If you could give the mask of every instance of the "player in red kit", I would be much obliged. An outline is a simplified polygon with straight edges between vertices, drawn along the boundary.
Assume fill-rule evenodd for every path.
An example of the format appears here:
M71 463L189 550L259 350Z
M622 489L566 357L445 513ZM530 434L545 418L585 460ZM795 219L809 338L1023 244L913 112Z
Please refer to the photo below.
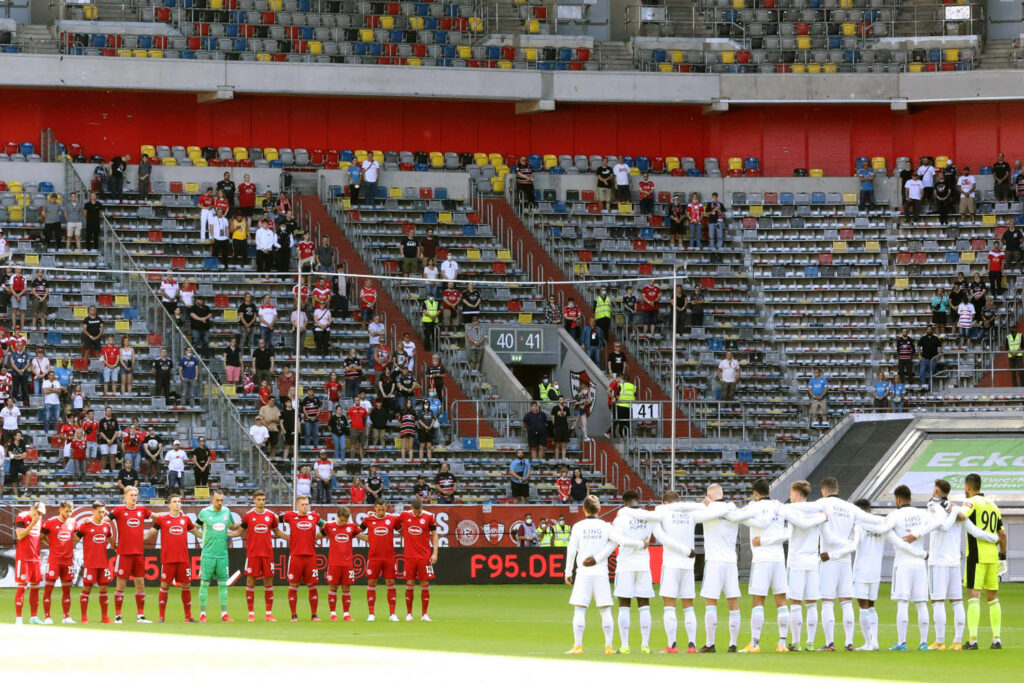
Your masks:
M310 511L310 496L301 495L296 498L296 510L280 514L279 521L289 526L289 561L287 569L287 576L289 584L288 599L292 622L298 621L297 611L298 587L301 581L307 585L312 618L314 622L320 621L318 614L318 592L317 587L318 577L315 546L321 518L318 513Z
M99 501L92 503L92 513L91 517L79 523L76 532L77 537L83 541L83 587L80 597L82 625L88 623L88 606L91 590L94 585L99 585L99 601L102 617L102 623L113 623L108 617L108 609L107 586L112 578L108 565L107 548L115 549L113 538L113 529L106 512L105 505Z
M375 621L376 586L379 578L383 577L387 585L387 595L390 613L389 620L397 622L396 606L394 532L401 529L401 523L397 516L387 514L385 501L378 498L375 504L373 514L364 517L359 527L366 532L369 549L367 565L367 587L368 621Z
M340 584L342 588L343 621L352 621L350 614L351 599L350 586L355 582L355 575L352 542L356 537L365 542L367 538L358 525L350 522L351 513L348 507L340 506L337 511L337 519L333 522L321 523L321 534L328 539L329 549L328 567L326 575L329 591L330 621L337 621L337 589Z
M429 583L434 577L433 565L437 562L438 542L438 535L435 517L432 513L423 510L422 499L416 495L411 504L411 509L400 514L400 524L403 538L404 556L404 577L406 581L406 591L405 595L407 611L406 622L413 621L413 609L415 582L419 579L421 598L421 620L429 623L428 609L430 596Z
M30 623L37 624L45 623L38 617L39 595L39 586L42 582L40 555L41 522L46 509L42 502L35 502L29 510L18 514L15 521L16 549L15 559L16 563L15 579L17 588L15 596L16 624L23 624L22 613L26 588L28 588L31 614Z
M254 508L244 514L241 525L245 532L246 558L245 572L246 576L246 597L248 608L248 620L254 623L255 582L257 578L263 577L265 593L265 621L276 622L272 612L274 595L273 582L273 560L272 541L274 536L288 540L288 536L278 529L278 519L274 513L266 509L266 493L258 490L253 495Z
M174 494L169 499L169 514L154 517L152 529L146 534L146 541L152 541L159 532L161 551L161 581L159 593L159 622L164 623L169 590L171 583L176 581L181 589L181 596L186 623L198 623L191 615L191 567L188 546L188 532L199 538L194 522L181 511L181 496Z
M44 615L44 623L53 624L50 614L52 591L57 581L61 581L62 597L63 624L75 624L70 615L71 599L71 588L74 580L73 561L73 550L77 540L75 534L75 522L71 517L73 507L71 501L65 500L59 504L58 516L47 520L42 527L42 537L47 543L49 551L43 599Z
M137 488L131 486L124 489L124 505L115 507L110 514L116 535L117 546L114 573L116 579L115 602L115 623L122 623L122 608L125 588L129 578L134 579L138 623L152 623L144 617L145 596L144 573L145 572L144 551L145 521L153 516L146 507L137 504L139 493Z

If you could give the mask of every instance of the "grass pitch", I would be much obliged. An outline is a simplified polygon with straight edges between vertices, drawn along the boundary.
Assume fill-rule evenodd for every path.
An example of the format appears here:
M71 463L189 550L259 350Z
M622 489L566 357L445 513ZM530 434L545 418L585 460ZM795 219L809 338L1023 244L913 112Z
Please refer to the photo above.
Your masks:
M32 632L49 632L55 640L77 630L128 631L376 647L522 657L568 659L562 653L571 646L571 607L567 604L568 586L432 586L430 611L434 623L420 623L418 589L413 610L416 622L388 623L385 589L377 589L377 622L366 623L365 586L353 587L353 623L329 623L326 588L320 586L320 623L311 623L305 588L299 592L299 623L288 623L287 588L275 589L275 614L279 623L264 623L262 588L258 587L256 598L257 623L247 623L244 590L235 586L229 590L229 610L236 623L219 623L215 587L210 588L210 624L185 624L179 593L172 587L165 624L136 624L134 594L126 595L124 614L129 617L123 625L101 625L94 593L88 626L24 626ZM1024 670L1024 648L1021 643L1024 626L1024 585L1006 584L1001 589L1003 651L990 651L987 609L983 599L979 652L888 652L884 649L895 642L895 604L884 598L878 602L882 651L875 653L773 653L776 630L774 606L766 606L766 622L762 640L766 650L760 655L727 654L728 635L726 607L720 606L717 655L640 655L638 617L634 606L631 634L632 655L605 656L597 610L589 610L583 659L725 670L881 680L928 681L972 678L993 681L1010 680ZM653 631L650 645L656 652L666 645L659 599L652 600ZM0 590L0 623L12 624L14 615L14 588ZM741 647L749 641L749 597L740 599L744 622L739 641ZM150 589L147 596L146 616L155 621L157 614L157 590ZM917 643L916 612L912 606L907 645L913 650ZM703 602L697 599L698 647L703 644ZM398 615L405 618L404 586L398 585ZM72 618L79 620L78 588L73 590ZM60 618L59 588L54 591L53 617ZM837 607L836 640L842 641L841 616ZM193 587L193 606L198 617L198 589ZM950 612L947 642L952 641L952 616ZM686 638L680 613L679 635ZM819 624L817 645L824 645ZM863 643L858 630L855 645ZM888 595L888 585L879 594Z

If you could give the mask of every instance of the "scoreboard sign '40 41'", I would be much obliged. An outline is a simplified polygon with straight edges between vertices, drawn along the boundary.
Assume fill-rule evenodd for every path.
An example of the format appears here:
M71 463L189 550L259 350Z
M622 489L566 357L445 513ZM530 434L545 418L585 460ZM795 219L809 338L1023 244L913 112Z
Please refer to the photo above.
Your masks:
M559 342L555 326L545 325L491 325L487 327L488 344L503 362L532 365L552 365L558 362Z

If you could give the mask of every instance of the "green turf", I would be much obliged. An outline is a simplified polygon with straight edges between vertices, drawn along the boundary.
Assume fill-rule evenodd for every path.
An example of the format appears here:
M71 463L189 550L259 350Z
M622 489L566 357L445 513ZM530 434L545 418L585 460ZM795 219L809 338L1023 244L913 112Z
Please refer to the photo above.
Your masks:
M324 623L311 623L304 589L300 589L299 610L301 622L287 623L287 589L277 587L274 612L281 623L247 623L243 589L230 588L230 612L238 623L185 624L178 591L173 588L168 609L168 623L147 625L134 624L134 595L126 595L125 612L132 619L119 626L92 623L85 627L109 630L135 630L275 640L294 640L537 657L560 657L571 645L571 609L567 604L568 586L433 586L430 611L435 623L387 623L386 591L378 589L377 623L366 623L365 587L353 587L353 623L329 623L325 586L320 588L320 615ZM770 646L759 656L722 653L728 642L726 606L719 610L718 655L640 655L638 616L633 608L631 655L615 655L616 661L633 661L668 665L853 677L877 680L927 681L961 679L1007 680L1024 669L1024 649L1019 642L1024 629L1024 585L1006 584L1001 591L1004 651L989 652L990 634L983 600L979 652L920 652L892 653L883 651L895 641L895 605L886 598L879 601L881 653L804 653L776 654ZM584 643L586 659L603 660L603 639L596 609L590 608ZM651 645L656 652L666 645L660 599L652 604L653 630ZM13 623L13 588L0 590L0 623ZM772 646L777 632L774 607L767 607L763 642ZM743 627L739 642L741 647L749 641L749 598L742 598ZM157 591L148 590L146 614L155 621L157 614ZM907 645L912 648L917 644L916 612L912 606ZM697 600L698 638L703 639L703 603ZM78 589L73 590L72 617L79 620ZM404 618L404 586L399 586L398 613ZM210 590L210 615L216 615L216 587ZM263 612L262 588L257 589L256 614ZM836 638L842 639L841 616L837 607ZM60 616L59 589L55 591L54 615ZM98 608L94 594L90 615L98 621ZM952 616L950 612L947 642L952 641ZM686 637L680 612L679 635ZM193 589L193 605L198 609L197 589ZM413 613L419 614L418 591ZM50 630L84 628L53 626ZM819 625L818 646L823 644ZM858 629L855 645L862 642ZM880 595L889 594L887 584Z

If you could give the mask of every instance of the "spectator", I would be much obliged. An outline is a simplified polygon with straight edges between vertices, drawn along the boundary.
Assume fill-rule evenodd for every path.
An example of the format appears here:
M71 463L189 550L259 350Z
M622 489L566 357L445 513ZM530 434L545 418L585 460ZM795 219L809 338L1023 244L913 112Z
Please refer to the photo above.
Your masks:
M511 496L516 499L516 503L523 504L528 503L530 492L531 461L526 458L522 449L517 449L516 456L510 463L508 475L511 477Z
M1000 296L1004 293L1003 282L1003 272L1006 255L1002 248L1002 242L998 239L992 240L992 247L987 256L989 267L989 287L992 293L993 297Z
M596 298L594 308L595 314L594 318L598 327L602 332L606 341L610 341L610 332L612 317L612 300L607 290L607 286L602 285Z
M689 231L688 248L699 250L702 248L702 237L704 214L704 205L700 202L698 193L692 193L690 202L686 208L686 213L689 226Z
M182 285L179 291L179 297L180 307L186 321L186 326L182 327L183 332L189 330L191 325L190 313L192 308L195 304L196 295L198 290L198 282L194 279L188 279Z
M320 450L318 459L314 465L314 471L316 488L314 492L314 503L319 504L330 504L333 498L332 491L332 487L334 476L334 465L325 451Z
M417 390L421 388L419 384L409 370L408 367L401 366L398 377L396 381L396 391L400 400L403 401L408 398L412 398Z
M62 222L65 220L62 206L56 193L51 193L46 197L46 202L40 209L41 219L44 225L44 236L45 244L48 250L59 248Z
M231 220L230 229L230 235L233 255L236 266L241 269L247 268L248 264L249 230L249 219L240 213L236 213ZM224 261L226 268L228 261Z
M1013 187L1016 199L1020 200L1024 195L1024 170L1021 165L1021 160L1018 159L1015 163L1015 167L1013 173Z
M997 317L998 311L995 306L994 300L989 299L982 311L981 320L981 326L982 339L987 339L991 337L996 330L997 324Z
M630 183L630 175L631 169L626 163L625 165L623 156L618 156L616 165L612 168L615 178L615 198L617 202L624 203L629 203L631 200Z
M908 222L916 222L920 214L920 206L923 194L923 185L916 172L911 175L911 179L904 184L904 202L905 220Z
M559 503L568 504L571 500L571 490L572 478L569 472L568 466L564 464L560 466L555 482L556 494Z
M687 207L681 204L680 199L678 195L673 195L671 202L666 211L665 221L669 227L670 239L670 248L683 248L683 241L685 232Z
M377 353L378 349L381 345L381 338L385 331L385 326L382 322L379 314L374 314L372 319L367 328L369 336L367 351L367 363L376 363L375 370L380 371L390 360L390 348L384 344L386 350L387 360L377 357Z
M138 470L134 467L132 459L124 458L121 469L118 471L116 483L119 489L123 492L126 488L133 487L137 487L139 483Z
M432 227L426 228L426 236L419 241L421 259L437 259L437 255L439 246L439 242Z
M962 175L958 178L957 183L960 197L959 204L959 214L962 219L969 215L973 217L976 211L975 194L976 186L975 177L971 175L969 166L964 166Z
M252 294L247 292L237 310L237 315L239 326L239 345L242 353L252 353L254 336L254 330L257 323L258 314L258 310L253 301Z
M263 451L269 439L269 431L263 422L263 418L258 414L255 419L255 424L250 427L249 432L250 437L257 448Z
M164 459L167 463L168 470L167 475L167 484L169 493L182 492L184 487L184 477L186 465L189 461L189 456L187 452L181 448L181 444L179 440L174 440L172 448L164 455Z
M422 304L421 323L423 328L424 346L425 351L431 352L438 346L437 331L437 327L440 320L440 304L437 300L433 291L428 291L427 295Z
M543 460L546 439L547 425L547 416L544 412L540 410L538 402L534 401L530 405L529 411L523 416L523 423L527 433L527 440L533 460Z
M932 312L932 324L936 326L940 335L944 335L947 322L947 316L950 305L950 297L945 294L944 288L940 286L937 288L935 293L931 299L930 305Z
M313 477L309 465L302 465L296 475L295 490L296 496L312 496L312 487Z
M453 282L449 281L446 286L441 295L442 301L441 324L443 330L452 330L459 324L459 312L462 296L458 289L455 286Z
M243 181L244 182L237 184L239 214L247 218L251 217L255 211L256 199L256 185L252 183L249 174L244 174Z
M118 347L114 345L114 340L113 336L108 336L105 344L101 350L101 354L103 361L102 375L103 385L103 396L111 396L116 395L114 389L118 384L120 368L120 351Z
M709 239L709 246L719 250L724 249L724 229L725 207L719 200L717 192L713 192L711 196L711 200L705 208L705 215L708 221Z
M261 273L269 273L275 269L277 252L281 247L279 236L269 221L260 220L255 234L256 254L256 270Z
M441 362L440 355L436 353L432 353L431 360L424 371L425 383L429 393L436 394L439 401L444 400L446 390L444 380L447 375L447 371Z
M1002 201L1009 202L1011 199L1011 170L1009 165L1005 160L1003 153L999 153L997 162L992 167L992 171L994 183L994 188L996 201Z
M230 264L231 244L229 232L229 223L221 209L216 209L214 217L209 222L210 235L212 240L212 256L218 259L221 266L227 269Z
M558 401L551 409L552 431L555 448L554 458L559 458L566 459L567 446L570 436L570 427L569 423L570 415L570 406L566 401L565 396L559 396Z
M303 416L303 425L304 447L308 449L315 449L319 448L319 418L321 406L320 399L316 397L312 387L307 387L305 396L302 400L300 405Z
M31 371L29 354L25 351L25 339L19 339L16 349L10 356L10 367L13 381L11 393L15 400L20 401L23 407L28 407L31 391Z
M874 204L874 171L870 169L867 161L862 161L856 174L860 184L859 201L859 209L862 211L869 211Z
M633 292L633 288L630 286L626 288L626 292L622 299L623 312L626 324L626 332L628 333L631 328L636 329L636 324L638 317L637 298Z
M138 418L133 418L128 429L122 432L121 436L124 449L124 458L132 458L136 471L140 471L141 463L141 456L140 449L147 436L146 432L140 428Z
M65 249L70 251L72 239L74 239L76 246L76 250L82 250L83 206L76 192L72 192L63 207L63 211L66 222L66 234L65 238L66 242Z
M163 453L163 446L152 434L149 439L144 439L141 444L140 449L140 465L139 470L140 476L147 472L151 482L155 482L158 473L161 456Z
M456 477L451 472L449 462L442 462L434 478L434 486L438 492L438 504L454 504L458 486Z
M212 460L212 451L206 446L205 437L199 436L197 439L197 446L193 448L190 457L190 461L194 474L194 484L196 488L205 488L209 486L210 465Z
M218 194L222 194L230 206L234 206L236 186L232 179L229 171L225 171L223 175L223 179L217 182L216 187Z
M694 288L694 290L687 302L690 327L704 327L704 307L707 302L705 293L702 286L698 284Z
M438 277L439 271L433 258L426 258L424 266L422 270L422 275L424 283L424 293L435 296L440 296L441 290Z
M473 282L468 282L465 290L462 295L462 320L463 324L469 324L480 314L481 308L481 298L479 292L476 291Z
M413 493L414 497L419 499L424 502L429 502L430 498L430 486L426 483L424 475L420 474L416 476L416 480L413 486Z
M99 246L99 240L103 210L103 205L98 201L97 192L90 192L89 201L84 204L83 208L85 220L85 250L98 250Z
M891 384L886 380L884 372L878 372L873 387L874 407L877 409L888 408L891 394Z
M33 394L40 394L42 390L42 382L50 371L51 367L49 359L44 354L44 349L41 347L36 349L36 354L30 363L33 380Z
M512 169L515 175L516 191L516 201L522 202L526 206L531 207L536 206L534 185L533 178L534 170L525 155L519 157L519 163Z
M85 418L82 422L81 426L86 436L87 446L87 457L90 461L98 459L98 446L97 439L99 424L95 419L94 412L91 408L85 411Z
M921 385L928 391L931 387L931 378L936 369L941 350L942 340L934 334L932 324L926 327L926 333L919 339L917 344L921 357L919 369L919 377Z
M410 227L400 242L398 250L401 264L401 271L403 275L412 276L419 272L420 268L419 253L420 255L419 244L415 236L415 229Z
M320 245L316 249L314 255L314 261L317 271L323 273L332 273L336 271L337 265L337 253L335 248L331 245L329 237L322 236Z
M981 273L975 272L967 286L970 302L974 305L976 314L974 319L980 319L980 313L985 308L987 289L981 278Z
M532 518L532 514L526 513L517 534L520 547L535 547L538 543L538 532Z
M1015 192L1016 185L1018 179L1024 171L1021 160L1017 159L1013 168L1011 176L1011 184Z
M168 357L167 348L160 348L159 357L153 362L154 384L153 397L162 396L166 400L170 398L170 385L174 364Z
M904 329L896 340L896 349L898 361L898 374L904 381L913 376L913 360L915 353L915 345L910 335L909 330Z
M822 374L820 368L815 368L813 376L808 383L808 395L810 398L810 414L812 426L828 425L828 417L827 396L829 388L828 380Z
M380 167L380 163L374 158L374 154L371 150L367 155L367 157L361 164L361 169L362 185L360 193L363 198L364 202L372 206L375 204L378 182L378 175Z
M573 340L578 343L580 342L581 324L581 312L579 307L575 302L573 297L569 297L565 306L562 311L563 327Z
M313 332L317 355L322 358L330 355L330 340L331 328L333 321L333 316L328 306L327 302L321 302L318 308L315 309L313 314L314 330Z
M51 432L51 428L56 429L60 411L60 406L61 402L60 397L63 390L56 378L53 370L48 370L43 381L41 383L41 387L44 399L44 432L48 437Z
M241 379L242 369L242 353L238 346L238 337L231 337L229 344L223 355L223 360L225 368L225 382L230 385L238 385Z
M350 502L354 505L361 505L365 503L367 496L367 492L359 476L354 476L352 485L349 490Z
M127 165L131 158L130 154L125 154L122 156L114 156L110 162L110 176L108 181L109 191L116 199L120 200L123 195L124 176L127 169Z
M550 295L544 308L544 320L546 324L551 324L556 325L561 323L561 311L556 302L556 298L554 295Z
M955 206L959 200L958 179L958 173L957 168L952 159L947 159L946 165L942 170L943 177L946 185L950 187L952 191L952 202Z
M296 242L293 236L295 231L295 223L286 212L280 212L275 220L277 224L272 224L275 230L277 245L274 254L274 264L278 272L288 274L291 270L290 265L291 251ZM268 216L267 221L271 222Z
M931 203L933 195L934 177L936 171L933 160L929 157L924 157L920 160L920 164L917 173L922 185L922 201L926 203Z
M15 329L20 329L24 327L25 323L25 313L28 307L28 301L31 296L29 288L29 283L23 274L21 267L15 267L13 273L8 279L6 285L11 298L11 322Z
M119 369L120 387L122 396L128 395L132 395L133 389L134 350L131 346L129 337L123 334L118 359Z
M440 267L444 279L449 282L456 282L460 268L458 263L455 259L453 253L449 252Z
M656 327L658 323L661 292L661 288L654 283L656 282L652 279L641 289L642 299L642 308L644 311L644 323L646 326L648 335L654 335Z
M474 317L473 323L467 327L466 334L466 340L468 351L468 361L470 370L477 372L481 371L484 354L484 350L487 344L487 337L486 330L480 326L478 318Z
M606 344L606 339L603 330L597 326L595 319L591 318L588 325L583 328L581 346L589 357L599 369L601 365L600 359L602 351Z
M196 405L197 391L197 383L199 362L198 358L193 355L193 349L190 347L186 347L185 354L180 360L178 364L178 373L180 382L181 392L180 404L183 405L187 402L194 406Z
M903 412L904 406L906 391L906 387L904 379L898 374L894 374L891 385L891 404L890 408L892 412Z
M368 416L368 412L362 405L358 398L353 398L352 404L347 413L350 429L350 436L355 457L361 460L365 455L366 435Z
M366 325L375 318L376 312L377 298L378 294L373 279L367 279L360 289L359 296L359 304L361 311L361 316L362 322Z
M958 321L957 326L961 342L966 344L970 338L974 320L977 313L975 306L969 301L965 299L957 306L957 313Z
M641 214L648 215L653 214L655 198L655 186L649 177L649 172L644 171L638 185L639 208Z
M275 365L275 360L272 351L267 347L265 338L260 337L257 346L252 355L252 369L254 381L258 384L269 380L274 371Z
M599 167L595 169L596 179L596 200L602 204L603 211L610 211L610 204L612 199L615 182L615 174L609 164L608 158L604 157Z
M348 353L343 362L345 378L345 396L348 398L355 398L359 392L362 381L362 376L363 368L362 361L358 356L355 347L350 347Z
M108 465L105 469L110 471L114 470L118 452L118 444L122 432L118 420L114 415L111 406L106 406L104 413L104 417L99 420L98 434L99 452L101 464L105 456Z
M412 399L406 399L398 415L399 429L400 458L407 458L411 460L414 456L414 444L417 431L417 415L413 406Z
M722 401L730 402L735 400L736 390L741 374L739 363L734 359L732 351L727 351L725 358L719 363L717 373L717 378L721 386L722 394Z
M1019 271L1022 263L1022 243L1024 243L1024 233L1018 225L1012 225L1002 234L1002 241L1005 247L1006 257L1006 263L1013 271Z
M673 314L677 330L677 334L684 332L688 324L688 315L689 313L688 300L683 289L682 285L677 285L675 289L675 297L674 310Z
M379 375L375 390L376 398L380 399L383 407L389 416L394 414L398 411L397 396L397 389L396 384L389 372L383 372Z
M409 333L404 333L403 337L401 353L405 360L405 365L411 373L415 367L416 350L416 346Z
M164 275L158 290L162 305L168 313L172 313L176 307L179 299L180 285L171 272L167 271Z
M428 402L424 401L422 405L421 409L417 415L416 425L419 444L419 457L422 461L425 458L428 463L432 460L435 433L436 419L434 414L431 410Z
M12 398L6 398L4 407L0 411L0 416L3 422L3 444L6 445L10 444L14 435L19 429L21 411ZM46 436L50 436L49 422L45 422L44 431ZM53 421L53 427L56 428L57 418L60 412L56 411Z
M946 183L944 176L940 175L934 187L934 196L940 220L940 225L947 225L949 215L952 209L952 187Z
M80 427L76 427L69 445L70 458L73 469L73 476L76 481L84 482L86 480L87 462L86 456L87 448L87 444L84 432Z
M365 479L366 497L367 504L375 504L378 499L383 499L387 487L385 478L378 470L377 464L371 464Z
M272 302L269 294L265 294L262 303L258 308L258 314L260 321L260 337L265 343L268 350L274 349L274 327L276 324L278 316L278 312L276 307Z
M346 459L346 441L349 434L349 421L340 402L335 405L333 413L330 418L328 423L328 427L332 440L333 456L336 461L344 462Z
M49 287L43 270L36 270L33 280L31 281L29 298L31 302L32 312L32 327L36 330L47 330L47 317L49 301Z

